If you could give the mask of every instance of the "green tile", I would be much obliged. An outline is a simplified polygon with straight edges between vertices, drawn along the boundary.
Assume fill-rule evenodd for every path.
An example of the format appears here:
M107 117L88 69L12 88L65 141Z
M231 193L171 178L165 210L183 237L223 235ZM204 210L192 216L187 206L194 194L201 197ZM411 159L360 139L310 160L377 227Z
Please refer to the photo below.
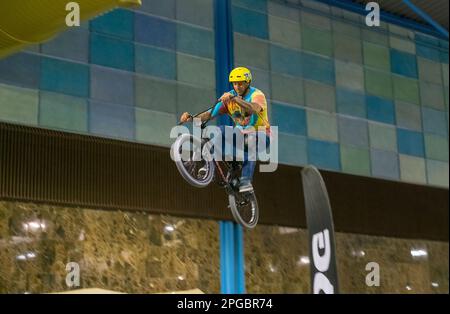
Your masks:
M214 105L216 98L216 93L214 89L197 88L192 86L179 83L177 86L177 102L176 106L177 110L177 117L181 114L186 111L195 114L201 112Z
M366 149L359 148L341 145L341 149L340 150L341 154L341 158L342 168L343 172L359 175L370 176L370 162L369 151Z
M202 58L194 57L189 55L181 54L177 54L177 79L180 81L192 84L198 86L202 86L211 88L215 88L215 65L214 61Z
M409 183L426 184L425 160L422 158L415 157L407 155L399 155L400 169L400 174L401 180Z
M182 21L210 28L214 27L213 26L213 1L209 0L192 0L188 1L182 0L178 0L176 4L176 19Z
M442 78L443 78L441 71L441 64L424 58L419 57L417 58L418 62L419 80L438 84L443 84Z
M443 81L443 85L448 87L449 85L449 64L442 64L442 73Z
M172 82L153 79L137 75L135 78L135 101L137 107L172 113L176 113L176 95L177 91L176 84Z
M252 76L252 86L253 86L259 89L263 92L266 97L266 99L271 99L271 79L270 72L250 67L249 68L250 72L251 70ZM235 63L235 66L247 66L238 64ZM297 85L296 88L300 88Z
M397 126L408 129L420 131L422 130L421 107L418 105L411 104L400 101L395 101L396 111L396 116Z
M389 151L397 151L397 143L396 128L391 126L375 123L369 122L369 138L370 146L377 149Z
M386 71L390 71L390 53L388 48L384 46L375 44L368 42L364 41L363 46L364 64L368 66L377 68Z
M139 141L153 144L165 146L169 146L175 140L170 138L170 132L172 127L176 126L177 118L174 114L170 114L156 111L150 111L145 109L135 108L136 134L136 140Z
M0 84L0 120L4 120L6 121L26 124L31 125L37 125L38 121L38 104L39 100L38 91L34 90L9 86Z
M361 40L359 39L344 35L338 34L334 34L334 52L335 58L340 60L345 61L361 64L362 62L362 55Z
M62 129L66 130L86 132L88 129L88 109L87 100L83 98L74 97L61 94L52 93L41 91L40 97L39 116L39 124L46 127Z
M324 3L318 2L320 1L310 0L302 0L301 2L304 7L312 9L313 12L321 12L325 13L329 15L330 11L330 6ZM300 2L298 1L288 1L291 2Z
M448 162L449 158L449 146L448 139L444 137L439 136L430 134L424 134L425 148L427 158L437 160L444 161Z
M367 93L370 94L380 96L384 98L392 99L393 97L392 85L392 81L390 73L368 69L365 69L365 84Z
M364 91L364 75L363 68L359 65L352 63L339 61L337 59L335 62L335 66L336 86L344 87L348 89L360 91Z
M420 90L421 102L422 106L426 106L440 110L445 110L445 106L444 93L443 87L444 86L426 82L420 82Z
M309 107L330 112L336 112L335 90L332 86L311 81L304 81L305 94L305 98L306 104Z
M301 49L301 36L300 23L281 18L275 16L269 15L268 20L269 26L269 37L272 42L279 43L285 46L296 49Z
M416 54L416 49L415 42L408 40L397 37L399 36L391 35L389 38L390 46L391 48L406 52L413 54Z
M431 160L427 160L427 174L428 182L429 184L448 188L449 186L449 165L447 162L443 162Z
M300 11L298 10L294 10L291 8L281 3L277 3L270 1L267 4L267 12L271 15L280 17L294 21L299 21L300 19Z
M333 20L332 23L333 33L336 34L342 34L356 38L361 38L361 33L360 28L353 25L347 22L337 21L339 20Z
M310 13L306 11L302 10L301 13L301 17L302 25L304 25L315 28L324 30L331 31L331 22L330 18L320 15Z
M307 120L308 136L313 138L318 139L329 141L337 142L338 140L337 121L336 116L322 112L307 110Z
M396 100L399 100L415 104L420 104L419 89L418 81L395 75L393 75L394 96Z
M371 30L368 28L363 28L362 31L362 37L365 41L380 45L386 46L386 48L389 44L389 37L385 34L381 32L374 30L376 31Z
M444 100L447 112L448 112L449 108L449 92L448 85L445 89L444 87Z
M328 56L332 56L333 52L333 47L332 36L330 32L320 30L306 26L303 26L302 31L302 46L303 50L310 51L320 54Z
M398 37L410 38L414 38L414 32L406 28L393 24L388 24L389 33L399 35Z
M240 34L234 33L234 50L235 62L241 64L245 64L250 67L254 67L267 70L269 69L269 52L268 43L261 40L256 39L252 37Z
M275 100L293 104L298 104L303 105L304 103L303 80L299 78L288 77L278 74L272 73L271 77L272 99Z

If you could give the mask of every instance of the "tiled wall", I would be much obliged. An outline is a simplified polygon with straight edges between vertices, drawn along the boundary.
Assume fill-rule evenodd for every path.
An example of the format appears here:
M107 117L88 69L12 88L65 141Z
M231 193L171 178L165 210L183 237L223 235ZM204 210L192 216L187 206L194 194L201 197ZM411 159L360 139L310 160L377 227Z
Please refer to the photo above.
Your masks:
M448 42L384 23L377 29L365 27L362 16L308 0L291 0L289 6L273 0L232 0L232 13L235 65L244 65L252 68L256 86L265 92L270 101L269 112L272 124L280 126L279 156L282 163L297 165L313 164L322 168L354 174L448 187ZM215 98L215 64L213 0L143 0L143 5L135 10L118 9L60 35L53 40L0 60L0 120L167 146L172 142L168 133L182 111L198 112L210 106Z
M170 130L175 124L180 113L187 111L196 112L210 106L215 99L215 62L213 19L213 0L207 0L144 0L143 5L135 10L117 9L84 24L80 27L68 30L50 41L4 59L0 60L0 120L115 138L167 146L172 142L169 136Z
M322 168L359 175L448 187L448 42L384 23L378 28L367 27L362 16L310 0L292 0L290 5L270 0L233 0L234 53L236 65L247 65L254 71L255 85L264 91L271 101L270 112L272 124L279 126L279 157L282 162L296 165L313 164Z
M336 233L336 244L338 276L340 293L448 293L448 275L448 242L442 242L381 237L344 233ZM300 229L258 225L257 229L245 233L246 286L249 293L310 293L310 262L308 254L308 235L306 230ZM365 277L370 273L366 269L366 265L371 262L376 262L379 266L380 282L379 286L367 286Z

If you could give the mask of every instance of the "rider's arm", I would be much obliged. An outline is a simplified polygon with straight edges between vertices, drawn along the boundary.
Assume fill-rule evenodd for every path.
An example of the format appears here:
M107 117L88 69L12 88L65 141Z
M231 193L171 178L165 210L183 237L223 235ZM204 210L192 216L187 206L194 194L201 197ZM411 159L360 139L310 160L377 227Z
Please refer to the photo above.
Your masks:
M257 114L263 111L263 108L259 103L255 102L248 102L244 100L240 97L235 97L234 100L236 102L243 108L250 112L251 113L257 113Z
M211 115L210 111L207 111L197 116L196 118L200 118L202 122L207 120L211 119Z

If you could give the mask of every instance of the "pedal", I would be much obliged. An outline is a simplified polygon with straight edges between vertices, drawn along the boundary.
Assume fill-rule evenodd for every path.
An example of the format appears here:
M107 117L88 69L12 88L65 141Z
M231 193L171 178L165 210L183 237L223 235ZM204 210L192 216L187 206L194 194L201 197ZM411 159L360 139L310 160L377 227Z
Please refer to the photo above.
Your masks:
M204 177L206 175L207 171L208 170L204 167L201 167L198 171L198 175L202 177Z

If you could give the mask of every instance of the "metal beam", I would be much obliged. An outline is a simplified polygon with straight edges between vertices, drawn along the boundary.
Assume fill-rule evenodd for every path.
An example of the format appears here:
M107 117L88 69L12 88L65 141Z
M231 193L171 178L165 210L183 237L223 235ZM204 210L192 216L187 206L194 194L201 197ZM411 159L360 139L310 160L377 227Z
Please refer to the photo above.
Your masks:
M412 3L410 0L402 0L404 4L408 6L412 11L418 15L434 28L448 39L449 35L448 31L444 28L425 12Z

